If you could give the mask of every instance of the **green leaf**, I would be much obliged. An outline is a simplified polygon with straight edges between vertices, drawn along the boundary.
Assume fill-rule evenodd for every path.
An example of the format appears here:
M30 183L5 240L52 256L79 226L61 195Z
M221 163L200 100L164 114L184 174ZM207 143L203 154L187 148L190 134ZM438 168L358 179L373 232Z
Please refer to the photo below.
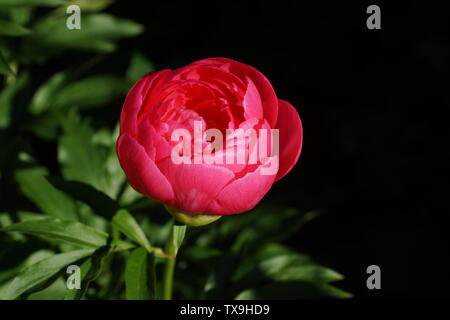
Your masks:
M61 89L56 92L56 96L54 96L53 107L58 108L63 108L75 106L80 108L84 108L102 106L107 104L126 93L127 87L124 81L119 77L111 75L97 75L74 82Z
M335 281L342 280L343 276L332 269L324 267L312 260L309 256L296 252L278 244L270 244L263 247L254 253L246 256L242 262L238 264L237 269L232 278L233 283L235 283L238 291L240 291L245 288L254 287L263 283L278 282L286 282L299 281L317 283L327 283Z
M176 256L179 249L184 239L186 231L186 225L182 225L174 224L171 231L167 245L166 249L168 254Z
M302 255L296 254L288 255L272 258L264 261L257 267L266 277L271 279L274 281L299 281L299 280L315 282L330 282L342 280L343 276L332 269L324 267L314 263L303 263L303 259Z
M154 299L155 295L155 270L154 255L149 253L143 248L137 248L131 252L127 259L125 274L126 296L127 300L145 300Z
M64 132L60 139L58 149L58 158L62 166L62 172L65 179L86 183L104 193L110 198L116 198L125 180L125 176L119 165L115 149L115 142L117 139L118 132L107 132L107 141L100 140L95 131L72 110L67 114L62 123ZM102 203L106 205L107 199L102 196ZM77 189L85 188L78 184ZM111 202L107 209L112 209ZM103 216L111 216L110 212ZM86 194L80 195L86 198Z
M24 130L31 132L41 139L53 141L57 139L60 135L60 124L59 126L61 115L56 112L50 112L44 114L40 116L30 118L28 121L23 124Z
M4 128L9 126L13 117L14 110L13 107L13 100L28 82L30 77L29 77L28 73L21 73L17 79L13 82L5 87L0 93L0 129Z
M66 14L66 8L71 5L76 5L80 7L81 12L85 13L86 12L94 12L103 10L114 2L114 0L68 0L66 6L65 6L59 9L58 8L58 13L62 14Z
M30 103L30 112L35 115L40 114L48 110L53 104L55 97L70 74L67 72L60 72L55 74L42 85L35 93Z
M67 285L65 280L61 277L55 280L52 284L47 287L43 289L30 294L25 298L28 300L63 300L65 296L65 293L67 289Z
M2 52L1 50L0 53L0 74L2 74L8 76L15 76L15 72L12 70Z
M53 251L47 250L39 250L34 252L30 255L22 262L18 265L13 268L5 270L1 270L0 273L0 283L1 283L12 278L22 271L26 268L44 259L54 255Z
M134 83L140 79L145 75L150 72L154 71L155 69L151 62L141 53L137 51L132 54L129 68L128 69L126 75L127 79L132 83Z
M122 207L124 186L130 186L126 181L126 177L122 169L118 160L116 148L116 143L119 136L120 129L120 125L118 122L117 124L112 132L108 129L98 129L93 137L93 142L97 145L106 147L106 158L104 162L108 184L107 194L118 201ZM139 194L135 191L136 194Z
M17 8L11 8L9 11L10 17L12 21L18 24L22 25L26 25L29 23L32 13L32 7L19 7Z
M83 13L81 21L81 29L75 30L69 30L66 26L66 16L52 16L39 20L32 28L33 34L26 38L24 49L29 52L26 54L32 59L43 57L59 53L66 49L74 49L86 51L110 52L116 49L115 41L123 38L135 36L144 31L142 26L130 20L123 19L107 14L89 14Z
M65 0L0 0L0 8L7 8L35 6L43 6L54 7L62 5L65 3Z
M124 209L120 209L115 215L112 220L113 226L117 228L117 229L128 237L136 242L146 249L150 251L152 247L151 246L147 238L142 230L136 221L130 213Z
M24 222L24 221L41 219L46 217L46 215L41 214L43 213L38 213L27 211L18 211L17 214L18 217L20 222Z
M256 288L248 289L243 291L234 298L237 300L247 300L268 299L287 300L308 299L331 298L336 298L343 299L352 297L351 294L333 286L327 284L319 283L297 282L289 282L285 283L275 283Z
M80 300L84 298L89 287L92 282L100 275L107 257L110 252L110 247L102 247L97 250L94 254L83 262L80 267L81 281L80 289L66 289L64 300Z
M0 213L0 229L8 226L14 223L10 214L6 213ZM24 242L26 241L26 237L18 232L12 232L8 234L12 240L16 242ZM0 283L1 281L1 275L2 271L0 269Z
M22 36L30 34L30 30L24 27L19 24L12 22L0 19L0 35L9 36Z
M131 211L136 210L149 209L155 207L159 205L159 203L152 199L144 197L134 189L127 182L124 186L123 193L122 191L118 200L121 205L125 207ZM119 177L119 174L116 175ZM120 163L119 166L120 168Z
M284 246L276 243L269 243L263 245L255 251L244 255L242 261L236 266L236 270L233 276L233 281L237 283L246 278L246 275L259 266L262 262L276 257L289 255L297 253L295 251ZM305 255L301 255L301 263L310 263L311 259Z
M105 166L106 150L100 146L96 145L93 141L94 131L86 122L82 122L79 116L74 112L69 112L63 122L63 134L60 138L58 149L58 159L62 166L62 172L65 179L83 182L88 184L104 192L110 196L114 196L114 191L109 183Z
M87 204L91 207L94 212L108 220L110 220L113 216L113 214L119 210L119 205L112 199L104 193L87 184L81 182L75 181L68 181L64 180L54 177L47 177L48 181L57 189L62 191L73 199L78 200Z
M202 245L207 245L218 244L226 246L232 246L233 252L240 252L245 247L252 250L265 243L279 241L283 240L296 232L307 222L316 217L318 213L314 211L305 214L301 214L294 208L265 205L243 215L229 216L218 223L217 227L211 228L206 232L200 236L199 241ZM283 229L283 233L278 231Z
M2 290L2 295L0 299L9 300L15 299L19 297L23 294L31 291L44 285L49 284L48 282L64 268L73 263L92 254L95 249L86 249L82 250L78 250L59 254L42 260L37 263L32 265L24 270L9 283L5 290Z
M47 173L46 169L39 167L23 168L16 171L15 176L22 192L31 200L35 203L37 207L50 216L67 220L77 220L77 209L74 201L65 194L52 186L45 177Z
M113 252L128 251L128 250L136 248L137 247L133 244L129 242L116 238L114 238L111 242L110 244Z
M331 269L319 265L313 262L306 256L299 254L291 254L289 255L284 255L267 259L258 264L255 269L244 276L245 279L252 279L254 280L260 278L270 280L275 282L288 281L298 281L321 282L327 283L343 279L343 276Z
M195 245L191 245L182 251L183 255L183 256L192 261L197 261L210 259L218 257L222 255L223 254L220 250L210 247L199 246Z
M64 221L59 219L49 218L44 218L40 219L35 219L10 225L0 230L5 231L17 231L33 235L42 237L46 239L60 241L79 246L94 248L106 245L108 236L106 233L102 232L76 221Z

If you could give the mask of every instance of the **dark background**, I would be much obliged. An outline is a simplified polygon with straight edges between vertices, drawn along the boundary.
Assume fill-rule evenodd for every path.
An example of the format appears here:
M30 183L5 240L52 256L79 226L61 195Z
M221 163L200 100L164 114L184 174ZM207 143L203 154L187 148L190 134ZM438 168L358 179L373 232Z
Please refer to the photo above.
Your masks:
M449 46L445 32L448 28L448 13L444 9L428 2L406 2L395 6L372 2L312 1L230 1L226 2L204 1L161 1L152 3L121 1L110 7L110 11L145 25L146 33L132 40L131 50L139 48L151 59L157 69L175 68L199 59L216 56L229 57L256 67L270 79L279 97L288 100L297 108L304 124L304 145L299 163L289 175L275 185L263 201L289 204L302 210L321 209L324 215L306 226L290 241L290 245L312 254L314 258L344 274L346 278L339 286L355 294L355 298L440 298L448 296L449 270L446 260L449 251L447 214L448 182L443 170L448 166L447 122L448 98L448 64ZM380 291L366 289L366 267L372 264L380 265L382 274ZM366 7L377 3L381 8L381 30L366 29Z

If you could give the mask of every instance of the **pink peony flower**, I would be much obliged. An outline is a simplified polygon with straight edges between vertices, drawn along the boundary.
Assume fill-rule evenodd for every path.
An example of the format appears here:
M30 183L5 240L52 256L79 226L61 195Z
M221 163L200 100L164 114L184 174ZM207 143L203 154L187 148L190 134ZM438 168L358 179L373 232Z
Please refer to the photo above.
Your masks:
M227 58L208 58L174 70L164 70L148 74L134 85L128 94L122 110L120 122L120 134L117 144L118 158L131 186L140 193L162 202L172 210L195 215L225 215L241 213L252 209L263 197L275 182L287 174L299 159L302 143L302 126L300 118L294 107L286 101L278 99L270 83L265 76L251 66ZM202 152L211 151L212 139L205 138L205 133L212 128L216 134L223 133L223 150L214 149L213 155L217 161L213 163L203 161ZM257 138L252 145L248 136L234 141L226 132L238 129L254 130ZM267 155L250 161L252 152L259 153L263 145L269 149ZM261 134L265 130L272 131L279 129L279 141ZM226 157L234 150L236 158L240 153L245 161L227 161ZM180 135L174 135L175 131L191 134L192 140L180 140ZM264 169L275 164L275 170L264 173ZM174 156L180 156L185 162L174 161ZM200 132L195 132L195 123L199 124ZM238 150L238 144L244 147Z

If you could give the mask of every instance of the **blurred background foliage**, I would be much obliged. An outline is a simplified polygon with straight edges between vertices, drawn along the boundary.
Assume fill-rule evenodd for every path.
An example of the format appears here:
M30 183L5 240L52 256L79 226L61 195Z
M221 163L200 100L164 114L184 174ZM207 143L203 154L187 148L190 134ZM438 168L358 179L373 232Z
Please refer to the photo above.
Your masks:
M156 272L161 273L161 258L149 259L139 248L148 246L141 238L125 235L109 223L119 207L131 212L151 245L162 246L169 232L168 216L159 205L142 198L127 186L114 154L114 143L123 98L133 82L148 71L175 68L205 57L224 56L255 66L270 79L278 95L292 103L298 110L303 120L305 139L299 163L288 176L277 182L253 213L221 219L209 227L188 230L178 261L175 288L175 298L237 298L269 297L348 296L334 285L359 298L448 298L449 273L444 271L449 250L448 231L448 179L445 174L450 159L448 149L448 90L449 52L447 11L435 4L413 1L380 4L382 15L382 30L366 29L366 9L372 1L217 1L136 1L131 5L129 1L0 0L0 72L2 76L0 95L0 223L4 227L45 215L51 218L78 221L84 225L71 225L68 230L90 227L108 234L91 234L89 244L39 236L23 232L0 232L0 293L8 282L37 261L88 246L114 247L103 261L104 250L93 254L82 251L64 259L81 259L94 279L100 264L102 272L90 286L86 298L123 298L127 295L124 283L136 263L131 263L126 273L127 261L156 262ZM30 294L29 298L65 297L63 276L56 270L40 280L44 282L58 278L47 290ZM65 30L65 6L76 2L82 7L82 30ZM373 264L380 265L382 273L382 290L368 290L366 268ZM57 221L46 221L51 229L60 230ZM138 293L148 297L156 292ZM85 254L96 259L80 258Z
M140 41L152 41L143 24L121 16L112 0L0 0L0 72L2 76L0 97L0 299L148 299L161 298L162 265L165 258L160 248L164 247L173 223L161 205L136 193L126 182L115 153L120 107L130 86L146 73L156 69L139 47L130 42L131 38L140 36ZM352 295L334 286L334 282L344 278L341 274L316 262L308 255L286 245L305 223L317 217L321 213L283 205L282 200L273 205L264 202L251 213L223 218L210 226L189 229L177 259L174 290L177 299L256 299L347 298ZM66 267L71 264L81 265L82 290L66 289ZM69 30L66 26L66 8L73 3L81 7L81 30Z

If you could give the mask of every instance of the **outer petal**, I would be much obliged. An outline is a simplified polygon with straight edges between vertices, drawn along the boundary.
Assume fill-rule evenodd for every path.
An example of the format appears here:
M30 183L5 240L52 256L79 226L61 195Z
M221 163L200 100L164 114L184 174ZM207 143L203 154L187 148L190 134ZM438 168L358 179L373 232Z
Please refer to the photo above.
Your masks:
M138 125L137 137L136 138L139 144L144 148L148 155L154 162L158 162L162 158L169 156L171 152L171 148L169 144L154 127L150 123L147 119L143 119Z
M228 169L221 167L216 167L204 164L174 164L171 158L169 157L161 160L158 164L162 172L170 181L174 191L175 200L173 206L190 213L210 213L206 211L209 204L230 180L234 179L234 174Z
M258 169L247 174L243 177L234 181L228 185L221 191L217 197L210 205L207 211L209 214L224 215L235 214L245 212L255 207L269 190L275 180L275 175L262 175L261 173L262 165Z
M260 119L264 116L262 115L263 109L260 95L255 85L251 79L247 77L247 90L245 94L243 104L245 112L245 118L248 119L257 118L255 119Z
M264 116L268 121L271 127L275 127L277 121L278 109L278 101L274 90L268 79L259 71L251 66L231 59L218 57L220 58L208 58L193 63L193 64L212 65L219 67L236 75L242 79L245 83L245 78L248 77L252 80L259 92L263 107Z
M163 71L153 72L147 75L134 84L127 95L121 112L120 125L120 132L123 133L128 132L132 137L136 136L137 128L137 122L138 114L141 110L144 99L148 91L155 81L165 74L171 71L167 70L161 70Z
M276 126L279 130L279 138L280 160L279 169L276 180L278 180L285 176L293 167L297 162L301 152L303 136L303 130L301 120L297 111L291 104L286 101L279 99L279 112L277 126Z
M152 159L147 154L142 146L127 133L123 133L119 138L117 144L117 152L120 163L127 177L130 184L139 192L154 199L164 202L170 202L173 200L174 196L173 190L168 180L161 172Z

